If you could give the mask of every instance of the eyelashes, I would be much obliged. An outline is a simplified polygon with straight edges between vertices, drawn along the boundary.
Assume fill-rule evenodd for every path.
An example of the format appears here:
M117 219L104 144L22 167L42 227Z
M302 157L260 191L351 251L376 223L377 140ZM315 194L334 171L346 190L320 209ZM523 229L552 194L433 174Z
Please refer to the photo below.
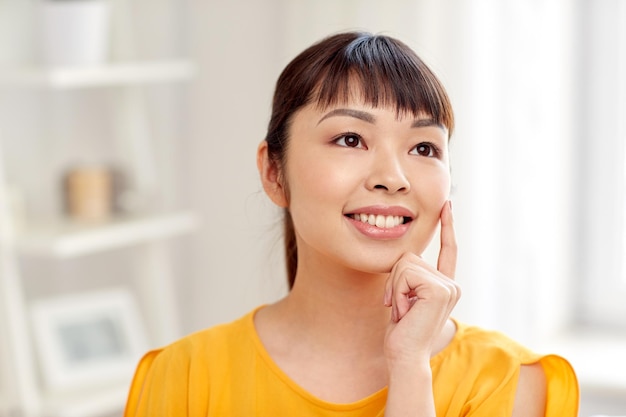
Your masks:
M342 147L360 149L368 149L362 137L358 133L347 132L349 133L344 133L332 140L332 142L337 145ZM431 142L425 141L418 144L409 150L409 154L414 155L431 158L441 158L442 153L439 147Z
M409 154L421 155L419 156L439 158L441 157L441 150L437 146L432 143L428 142L422 142L414 147Z
M365 148L362 138L358 134L352 133L347 133L340 136L333 140L334 143L340 146L352 148Z

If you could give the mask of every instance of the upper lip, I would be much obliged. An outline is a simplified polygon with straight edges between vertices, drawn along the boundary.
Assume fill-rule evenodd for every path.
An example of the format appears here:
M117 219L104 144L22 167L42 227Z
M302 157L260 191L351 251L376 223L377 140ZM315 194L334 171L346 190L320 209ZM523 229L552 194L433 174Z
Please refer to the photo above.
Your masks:
M412 220L415 216L412 211L404 207L400 206L373 205L372 205L370 206L361 207L349 210L344 213L345 215L352 214L368 214L390 216L401 216Z

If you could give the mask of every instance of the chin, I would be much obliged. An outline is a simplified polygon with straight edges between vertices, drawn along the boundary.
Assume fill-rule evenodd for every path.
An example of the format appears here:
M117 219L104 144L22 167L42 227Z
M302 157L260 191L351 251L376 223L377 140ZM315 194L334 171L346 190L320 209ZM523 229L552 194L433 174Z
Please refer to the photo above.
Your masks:
M424 251L425 250L416 250L419 248L413 248L413 250L408 250L385 254L379 252L378 256L372 256L365 259L360 259L356 260L349 266L352 268L370 274L389 274L396 263L404 253L409 252L414 253L421 257Z
M380 275L378 274L389 274L400 256L399 254L398 256L392 259L369 259L361 263L357 264L352 264L348 266L355 270L363 272L363 273Z

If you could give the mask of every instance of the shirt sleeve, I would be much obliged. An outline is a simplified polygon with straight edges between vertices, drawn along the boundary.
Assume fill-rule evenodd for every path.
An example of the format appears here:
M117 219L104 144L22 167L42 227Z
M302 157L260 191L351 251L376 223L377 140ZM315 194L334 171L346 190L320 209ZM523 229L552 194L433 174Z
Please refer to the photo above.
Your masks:
M175 354L167 350L156 350L149 352L140 360L130 387L127 403L125 408L124 417L183 417L189 415L187 402L189 362L184 355Z
M500 333L461 324L456 338L445 353L433 361L435 397L438 416L453 417L511 417L513 409L521 366L539 363L543 368L546 379L546 406L545 417L577 417L579 402L579 387L573 368L566 360L559 356L538 354Z
M552 355L543 356L528 352L519 355L515 352L501 353L491 358L492 364L491 377L479 378L480 384L474 388L478 394L474 397L477 401L470 407L471 411L466 415L473 417L501 416L507 417L512 415L514 401L517 390L521 366L539 363L543 368L546 379L546 400L545 417L578 417L579 393L578 383L573 369L569 363L560 356ZM499 371L495 368L501 367Z
M540 358L540 362L546 375L547 387L546 410L546 417L578 417L579 398L580 396L579 389L579 385L574 370L568 361L559 356L553 355L548 355Z

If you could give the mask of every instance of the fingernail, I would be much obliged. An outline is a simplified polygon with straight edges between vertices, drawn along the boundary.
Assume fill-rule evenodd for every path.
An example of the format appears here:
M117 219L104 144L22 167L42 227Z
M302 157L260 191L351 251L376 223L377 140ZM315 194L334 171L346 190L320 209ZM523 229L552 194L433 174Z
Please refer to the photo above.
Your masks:
M452 212L452 201L450 200L448 200L448 203L450 212Z

